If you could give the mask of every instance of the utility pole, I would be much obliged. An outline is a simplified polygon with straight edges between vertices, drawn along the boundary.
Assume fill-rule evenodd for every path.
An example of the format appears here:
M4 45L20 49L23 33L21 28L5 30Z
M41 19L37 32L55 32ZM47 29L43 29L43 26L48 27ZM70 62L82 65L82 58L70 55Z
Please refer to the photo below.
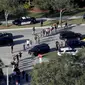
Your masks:
M6 81L7 84L5 85L9 85L9 77L8 68L12 66L8 65L5 65L1 67L0 66L1 70L2 68L6 68L6 74L7 78L6 76L7 82Z
M8 66L6 66L7 74L7 85L9 85L9 79L8 70Z

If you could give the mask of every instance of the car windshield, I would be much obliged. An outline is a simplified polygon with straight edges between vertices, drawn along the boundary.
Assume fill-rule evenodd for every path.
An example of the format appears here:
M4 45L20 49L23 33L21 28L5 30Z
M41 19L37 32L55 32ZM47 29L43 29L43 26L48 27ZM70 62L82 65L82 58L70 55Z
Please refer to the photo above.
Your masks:
M63 50L59 50L59 52L63 52Z
M76 52L76 50L66 50L66 52Z

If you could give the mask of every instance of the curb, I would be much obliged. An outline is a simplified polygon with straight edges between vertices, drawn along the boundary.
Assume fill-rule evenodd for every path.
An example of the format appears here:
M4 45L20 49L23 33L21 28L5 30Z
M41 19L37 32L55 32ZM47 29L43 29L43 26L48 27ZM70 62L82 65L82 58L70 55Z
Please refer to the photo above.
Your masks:
M1 29L0 31L12 31L25 30L29 30L27 29L31 30L33 28L31 27L29 28L20 28L14 29L16 28L8 29ZM44 29L52 26L44 26L42 27L36 27L34 28L41 29L41 28ZM69 25L72 26L77 26L79 24L71 24L73 25ZM80 24L80 26L85 26L85 24ZM57 27L62 27L60 25ZM65 25L62 25L63 28Z

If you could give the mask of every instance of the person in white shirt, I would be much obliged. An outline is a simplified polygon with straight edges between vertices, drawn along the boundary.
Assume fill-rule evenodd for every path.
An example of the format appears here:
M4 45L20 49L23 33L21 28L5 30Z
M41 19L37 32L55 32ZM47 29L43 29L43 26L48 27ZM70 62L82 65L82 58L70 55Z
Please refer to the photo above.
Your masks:
M30 42L29 38L26 42L26 43L29 48L30 44Z

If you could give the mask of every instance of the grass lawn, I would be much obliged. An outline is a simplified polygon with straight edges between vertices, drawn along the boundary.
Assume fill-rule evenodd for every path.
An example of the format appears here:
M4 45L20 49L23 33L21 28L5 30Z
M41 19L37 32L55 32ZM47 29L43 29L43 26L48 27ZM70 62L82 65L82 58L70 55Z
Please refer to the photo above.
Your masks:
M56 51L52 51L54 52L51 52L44 54L43 58L47 58L51 60L54 59L56 59L54 58L58 56Z
M36 27L40 27L40 23L35 24L27 25L20 26L8 24L10 25L7 27L4 25L0 25L0 29L7 29L16 28L14 29L21 28L27 28L35 26ZM85 21L82 21L82 19L75 19L73 20L68 20L68 24L83 24L81 23L85 24ZM45 21L43 24L43 26L49 26L50 24L50 26L54 24L55 23L57 23L57 20L51 20L49 21ZM61 21L64 22L62 24L66 23L65 22L65 20Z
M27 28L35 26L36 27L40 27L40 23L35 24L27 25L20 26L8 24L10 25L7 27L4 25L0 25L0 29L7 29L16 28L14 29L21 28ZM82 19L74 19L72 20L68 20L68 24L83 24L81 23L85 24L85 21L82 21ZM54 24L55 23L57 23L57 20L51 20L49 21L45 21L43 24L43 26L49 26L50 24L50 26ZM66 23L65 22L65 20L61 21L64 22L62 24Z

